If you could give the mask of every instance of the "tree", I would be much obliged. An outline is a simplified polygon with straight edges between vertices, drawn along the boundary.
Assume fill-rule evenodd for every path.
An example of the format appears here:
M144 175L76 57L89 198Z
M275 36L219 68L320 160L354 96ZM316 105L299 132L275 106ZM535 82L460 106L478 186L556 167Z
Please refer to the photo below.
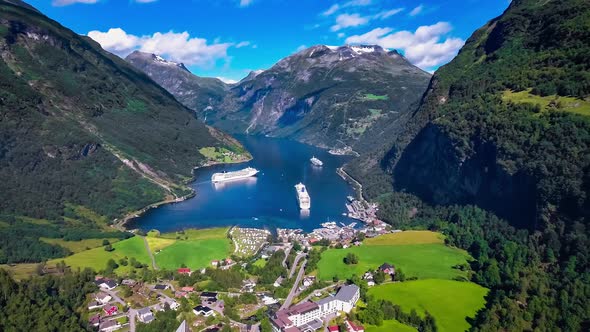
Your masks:
M102 245L105 246L110 244L110 241L107 239L105 239L102 241Z
M265 317L261 322L260 327L260 331L263 332L272 332L273 330L270 321L268 317Z
M104 246L104 250L108 252L112 252L114 249L111 244L108 244Z
M348 253L344 259L343 259L345 264L350 265L358 264L359 259L357 255L353 253Z
M383 271L379 270L373 275L373 279L376 284L382 284L386 279L386 275Z

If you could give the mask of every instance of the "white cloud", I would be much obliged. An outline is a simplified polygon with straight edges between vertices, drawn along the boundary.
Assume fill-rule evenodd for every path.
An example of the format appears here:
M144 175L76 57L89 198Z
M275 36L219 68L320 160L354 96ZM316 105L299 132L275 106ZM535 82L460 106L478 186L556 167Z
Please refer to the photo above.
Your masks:
M458 38L448 37L441 43L441 39L453 29L448 22L439 22L429 26L421 26L413 32L409 31L399 31L395 32L390 28L376 28L364 34L351 36L346 39L346 44L376 44L385 48L402 50L407 59L415 65L423 69L427 70L450 61L464 44L464 40Z
M343 38L345 35L345 33L341 32L337 34L338 39L339 38Z
M386 19L390 17L399 13L405 9L403 8L397 8L393 9L384 11L378 13L373 16L374 19L382 19L380 20Z
M366 24L369 22L369 18L360 16L359 14L339 14L336 19L336 24L331 27L331 31L338 31L342 29L350 27L354 27Z
M164 56L173 61L182 62L188 65L209 66L213 64L220 59L228 59L227 53L227 49L234 45L230 43L216 43L208 44L206 39L195 37L191 37L188 32L176 33L172 31L164 33L157 32L152 35L140 36L126 33L122 28L111 28L107 32L95 31L89 31L88 36L98 42L105 49L120 56L125 56L135 50L152 53Z
M243 41L238 43L234 46L237 48L240 48L248 46L251 44L249 41Z
M240 0L239 5L241 7L246 7L250 5L255 1L253 0Z
M411 16L415 16L421 13L422 13L423 9L424 9L424 5L420 4L420 5L416 7L411 11L410 11L409 15Z
M334 4L321 14L324 16L329 16L335 13L341 9L353 7L357 7L366 6L370 5L372 2L372 0L353 0L340 4Z
M53 0L52 3L53 6L66 6L78 3L87 4L94 4L98 2L98 0Z

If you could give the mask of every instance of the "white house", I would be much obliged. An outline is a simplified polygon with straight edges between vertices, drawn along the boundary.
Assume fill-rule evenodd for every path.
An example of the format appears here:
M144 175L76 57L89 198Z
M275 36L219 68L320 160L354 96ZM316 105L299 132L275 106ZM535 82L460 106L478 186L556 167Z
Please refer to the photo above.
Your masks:
M99 331L104 332L110 332L115 331L121 328L122 327L120 323L115 320L111 320L103 322L99 326Z
M149 307L148 307L137 310L137 314L138 320L143 323L149 323L154 320L154 316L152 312Z
M207 317L211 316L215 314L214 310L206 306L199 305L194 308L193 309L193 313L194 311L195 315L201 315Z
M104 305L105 304L112 300L112 297L105 293L101 292L97 294L96 294L95 298L97 302Z

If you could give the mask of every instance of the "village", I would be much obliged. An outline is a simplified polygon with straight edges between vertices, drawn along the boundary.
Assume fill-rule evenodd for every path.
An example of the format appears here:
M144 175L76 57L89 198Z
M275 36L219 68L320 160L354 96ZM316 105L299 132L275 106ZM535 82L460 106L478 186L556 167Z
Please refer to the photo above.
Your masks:
M359 298L359 286L340 281L326 283L305 272L313 246L321 245L342 248L362 245L363 239L397 231L392 231L380 223L368 222L361 228L355 228L355 223L347 225L328 222L308 234L298 229L278 229L274 239L270 231L251 228L232 228L228 235L234 243L234 256L211 260L209 267L197 270L181 267L155 282L148 282L137 279L108 278L97 276L95 282L99 290L92 295L88 302L89 322L99 331L109 332L118 330L135 332L138 324L149 324L156 320L158 312L173 311L191 313L178 327L177 331L268 331L269 326L263 326L264 317L269 317L271 331L301 332L308 331L348 331L359 332L364 331L363 326L345 319L341 327L335 324L353 310ZM219 271L238 271L246 271L239 287L219 290L207 288L206 280ZM264 267L256 269L256 265L265 264L267 268L276 257L281 257L278 265L282 265L283 272L269 285L261 285L261 273L266 273ZM363 278L368 285L374 285L373 274L380 271L393 277L395 269L388 261L376 267L374 271L367 271ZM194 279L200 281L188 286Z

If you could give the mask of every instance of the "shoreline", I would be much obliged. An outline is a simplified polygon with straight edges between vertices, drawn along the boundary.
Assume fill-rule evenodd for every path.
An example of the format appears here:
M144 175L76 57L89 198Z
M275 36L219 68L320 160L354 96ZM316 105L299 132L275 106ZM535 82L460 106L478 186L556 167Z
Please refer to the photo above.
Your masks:
M339 167L336 171L338 175L342 178L347 182L353 186L353 189L357 195L357 199L360 201L365 205L369 204L368 203L365 199L363 195L362 188L362 184L354 178L344 170L344 167Z
M120 231L127 232L136 233L137 229L127 229L126 224L130 221L140 217L150 210L169 204L179 203L196 196L197 192L193 188L189 187L190 184L196 181L195 171L202 168L220 165L226 165L246 163L254 159L249 152L248 157L243 160L228 163L224 162L209 161L200 166L196 166L191 170L192 175L191 179L186 181L183 185L184 186L192 191L188 194L180 197L169 191L166 196L172 196L175 198L166 198L163 200L151 203L138 210L129 212L120 219L115 219L116 221L110 226Z

